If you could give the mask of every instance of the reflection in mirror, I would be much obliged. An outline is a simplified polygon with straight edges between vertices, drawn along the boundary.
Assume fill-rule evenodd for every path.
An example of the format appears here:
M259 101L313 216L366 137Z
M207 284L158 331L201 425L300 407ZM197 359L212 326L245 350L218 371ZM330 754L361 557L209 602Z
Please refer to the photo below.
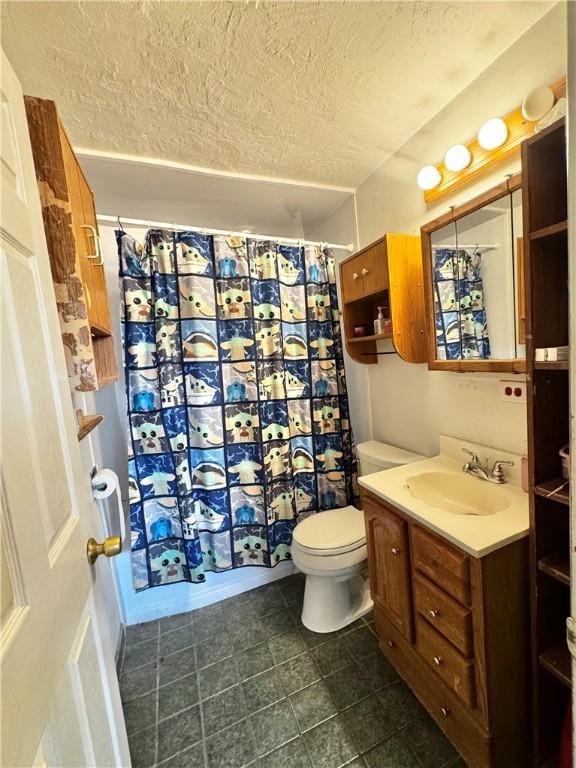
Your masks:
M512 223L514 256L515 278L516 335L516 358L526 359L526 304L524 282L524 259L523 234L522 190L517 188L512 194Z
M522 275L517 273L523 269L521 233L521 189L513 194L507 194L485 205L431 233L431 244L437 360L509 360L525 356L524 345Z
M456 225L452 222L432 233L431 240L436 340L436 359L441 360L461 359L462 351L460 325L459 298L456 255L457 249Z

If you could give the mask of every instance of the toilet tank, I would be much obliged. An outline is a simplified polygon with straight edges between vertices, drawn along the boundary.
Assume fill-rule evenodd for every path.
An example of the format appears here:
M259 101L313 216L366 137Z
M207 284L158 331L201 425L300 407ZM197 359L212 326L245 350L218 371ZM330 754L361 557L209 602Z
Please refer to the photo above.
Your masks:
M373 473L422 460L427 457L411 452L407 451L396 446L376 441L368 441L357 444L356 448L359 461L359 475L368 475Z

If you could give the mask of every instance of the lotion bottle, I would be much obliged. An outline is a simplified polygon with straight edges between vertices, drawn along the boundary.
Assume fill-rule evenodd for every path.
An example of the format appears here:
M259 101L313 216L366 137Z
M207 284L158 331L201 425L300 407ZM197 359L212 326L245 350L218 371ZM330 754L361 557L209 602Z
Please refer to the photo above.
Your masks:
M374 321L374 334L380 334L384 332L384 323L383 308L378 306L378 313L377 317Z

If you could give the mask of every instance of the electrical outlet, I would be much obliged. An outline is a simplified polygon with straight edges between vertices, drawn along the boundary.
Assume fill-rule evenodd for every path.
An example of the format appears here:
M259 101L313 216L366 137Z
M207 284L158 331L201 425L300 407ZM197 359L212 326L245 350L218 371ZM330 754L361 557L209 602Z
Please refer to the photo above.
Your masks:
M526 403L526 382L522 381L518 382L514 381L507 381L505 380L500 382L501 399L506 402L522 403Z

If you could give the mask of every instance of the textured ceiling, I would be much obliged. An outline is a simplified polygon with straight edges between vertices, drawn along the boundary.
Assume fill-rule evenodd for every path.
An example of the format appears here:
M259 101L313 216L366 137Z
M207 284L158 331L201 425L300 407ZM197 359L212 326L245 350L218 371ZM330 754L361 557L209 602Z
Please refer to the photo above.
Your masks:
M55 99L76 147L165 159L222 170L355 187L470 82L506 48L552 6L550 2L202 2L92 2L2 2L2 44L27 93Z

